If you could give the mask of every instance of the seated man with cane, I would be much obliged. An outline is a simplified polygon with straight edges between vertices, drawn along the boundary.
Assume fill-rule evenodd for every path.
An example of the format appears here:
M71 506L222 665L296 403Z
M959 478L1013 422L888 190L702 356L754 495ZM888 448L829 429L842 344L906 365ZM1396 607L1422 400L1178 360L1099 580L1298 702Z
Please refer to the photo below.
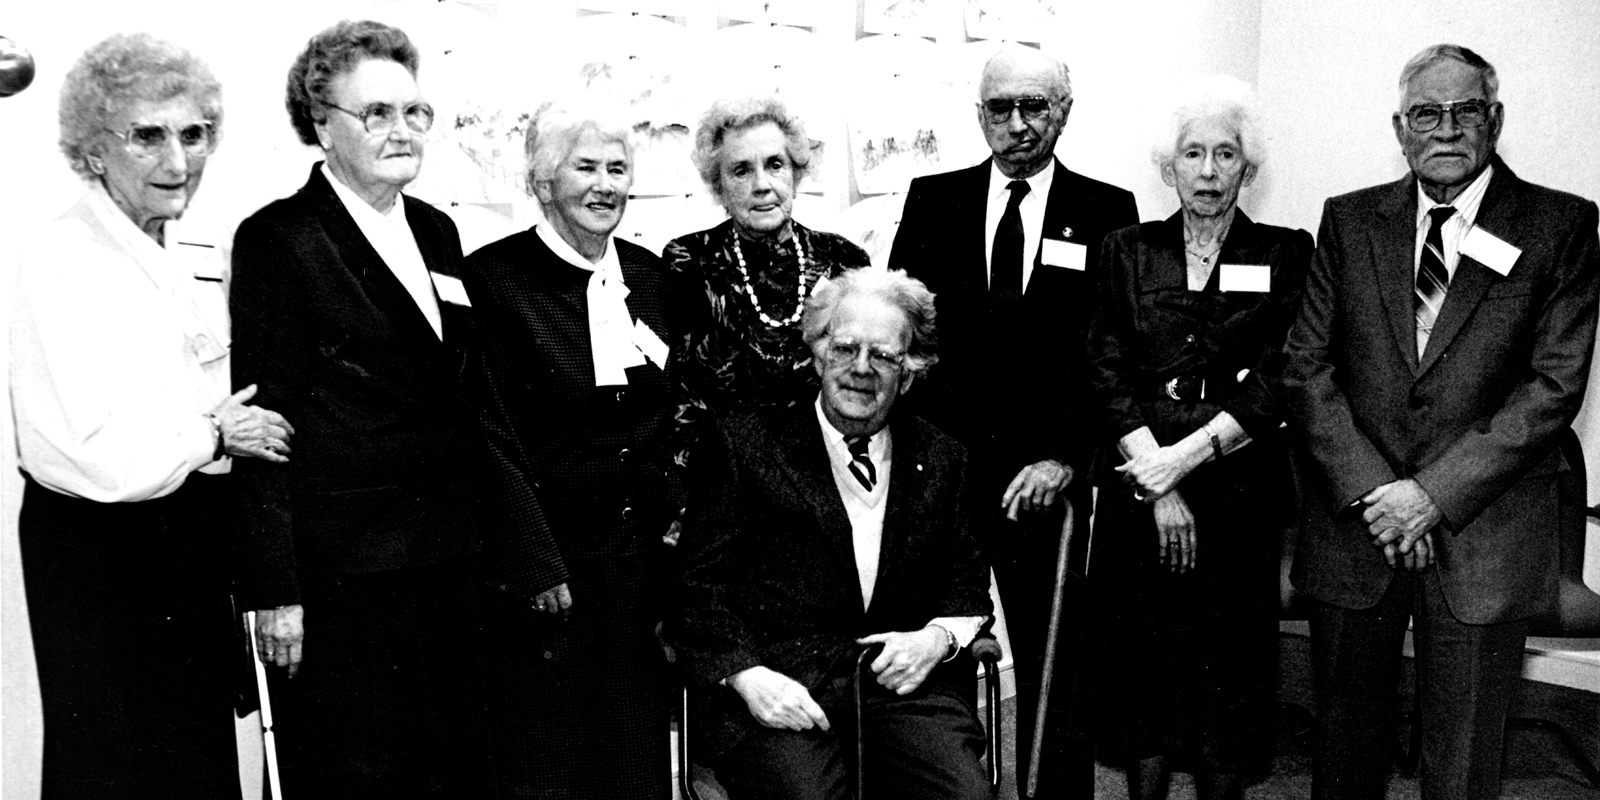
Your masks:
M816 403L771 415L730 417L700 446L682 541L682 597L667 629L689 683L700 751L735 798L848 798L858 769L869 797L878 798L983 798L990 790L979 760L984 736L971 700L974 665L964 650L991 613L987 565L969 528L973 497L965 451L958 443L915 416L892 414L897 400L934 361L933 294L903 271L852 270L818 287L807 303L801 327L822 382ZM866 657L869 675L855 675L862 647L882 650Z

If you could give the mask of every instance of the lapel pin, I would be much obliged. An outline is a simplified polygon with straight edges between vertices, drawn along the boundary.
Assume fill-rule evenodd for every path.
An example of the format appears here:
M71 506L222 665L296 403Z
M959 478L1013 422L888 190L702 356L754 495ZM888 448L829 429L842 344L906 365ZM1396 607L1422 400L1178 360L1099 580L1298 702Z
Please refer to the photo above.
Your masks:
M1074 232L1071 227L1064 227L1062 230L1061 235L1063 239L1068 239L1072 238Z
M916 464L916 470L919 471L923 471L923 466L921 463L917 463L919 464Z

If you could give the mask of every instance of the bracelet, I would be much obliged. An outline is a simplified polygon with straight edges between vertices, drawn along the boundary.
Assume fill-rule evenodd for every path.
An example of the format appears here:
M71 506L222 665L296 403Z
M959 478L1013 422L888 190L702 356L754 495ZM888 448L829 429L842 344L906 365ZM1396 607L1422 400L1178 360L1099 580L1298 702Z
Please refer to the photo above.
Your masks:
M1219 460L1223 458L1224 452L1218 435L1208 422L1202 426L1209 437L1214 453L1215 458Z
M225 440L220 419L215 413L208 413L205 415L211 425L215 443L212 457L213 462L220 460L226 455L225 450Z
M954 635L950 630L939 624L930 622L928 626L937 628L945 634L947 642L947 653L946 657L942 659L940 663L946 663L952 660L959 654L960 650Z

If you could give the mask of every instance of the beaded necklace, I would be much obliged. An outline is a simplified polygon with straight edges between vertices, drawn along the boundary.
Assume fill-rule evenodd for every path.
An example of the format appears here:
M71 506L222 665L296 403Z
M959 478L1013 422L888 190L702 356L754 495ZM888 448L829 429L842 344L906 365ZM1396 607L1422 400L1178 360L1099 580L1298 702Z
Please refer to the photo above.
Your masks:
M806 256L798 232L793 236L799 267L799 277L797 291L797 308L787 319L779 320L770 317L763 309L751 282L746 263L739 241L738 232L733 231L733 247L742 279L744 291L750 299L759 318L769 327L777 328L797 322L802 316L806 298Z

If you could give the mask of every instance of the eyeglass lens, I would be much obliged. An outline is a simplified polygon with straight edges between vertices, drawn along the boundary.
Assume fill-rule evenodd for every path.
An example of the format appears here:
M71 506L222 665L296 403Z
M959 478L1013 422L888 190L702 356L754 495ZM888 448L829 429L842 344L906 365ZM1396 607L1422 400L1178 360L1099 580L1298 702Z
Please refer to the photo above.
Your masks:
M140 155L157 155L166 149L168 138L171 132L167 127L159 125L132 125L125 137L128 147ZM212 127L209 123L197 122L185 126L176 132L177 141L186 153L197 156L208 155L214 147L214 139Z
M1410 127L1415 132L1422 133L1432 131L1440 125L1446 112L1450 113L1456 127L1473 128L1480 127L1486 122L1488 106L1481 101L1473 100L1460 103L1434 104L1423 104L1412 107L1408 113Z
M877 346L865 345L854 340L844 339L830 342L827 352L830 361L837 365L854 364L864 349L868 355L868 362L875 368L881 370L893 369L901 364L902 356Z
M376 103L367 107L362 115L368 133L385 133L393 130L397 123L397 114L396 107L386 103ZM418 133L425 133L430 130L434 117L433 109L427 103L415 103L406 106L400 113L409 129Z
M999 123L1009 119L1013 108L1019 109L1024 120L1035 120L1045 115L1050 110L1050 101L1043 97L1027 97L1015 99L992 99L984 101L982 105L990 122Z

